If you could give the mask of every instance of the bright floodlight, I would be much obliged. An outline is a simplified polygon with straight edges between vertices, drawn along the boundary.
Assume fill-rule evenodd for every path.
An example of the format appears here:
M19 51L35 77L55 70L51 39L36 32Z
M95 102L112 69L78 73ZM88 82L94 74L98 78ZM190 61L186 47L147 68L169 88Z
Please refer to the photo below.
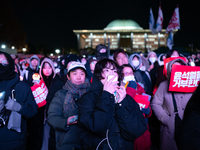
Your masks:
M23 50L25 53L26 49L27 48L22 48L22 52Z
M50 56L53 56L53 53L50 53Z
M6 45L2 45L1 48L4 49L6 48Z
M15 46L12 46L11 49L15 49Z
M61 52L59 51L61 50L57 49L54 51L58 54Z

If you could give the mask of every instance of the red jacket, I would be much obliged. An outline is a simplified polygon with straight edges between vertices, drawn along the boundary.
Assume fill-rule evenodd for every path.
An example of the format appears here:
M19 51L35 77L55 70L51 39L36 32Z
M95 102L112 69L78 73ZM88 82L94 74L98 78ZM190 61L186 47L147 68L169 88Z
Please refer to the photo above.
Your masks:
M150 133L148 129L144 132L144 134L137 138L134 142L134 150L150 150L151 144ZM137 85L136 89L133 88L128 86L126 89L127 94L131 96L134 100L135 95L139 94L140 96L143 93L145 93L144 89L137 83ZM144 114L144 117L147 118L151 116L152 112L150 105L149 103L150 113L148 115Z

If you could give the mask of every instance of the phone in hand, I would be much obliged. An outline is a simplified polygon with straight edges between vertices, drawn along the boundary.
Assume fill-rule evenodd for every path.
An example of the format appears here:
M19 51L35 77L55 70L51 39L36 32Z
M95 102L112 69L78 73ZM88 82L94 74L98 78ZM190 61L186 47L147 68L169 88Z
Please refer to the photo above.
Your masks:
M107 78L108 82L111 78L115 77L115 78L112 82L118 81L118 77L114 75L108 75Z

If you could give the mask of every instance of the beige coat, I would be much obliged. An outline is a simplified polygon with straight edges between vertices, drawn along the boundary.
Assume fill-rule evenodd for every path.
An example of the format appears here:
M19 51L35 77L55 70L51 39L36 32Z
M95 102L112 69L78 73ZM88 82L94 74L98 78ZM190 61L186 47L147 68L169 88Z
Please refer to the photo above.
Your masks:
M157 117L161 122L160 131L160 150L177 150L177 147L174 139L175 125L175 117L173 101L172 97L172 93L168 91L169 85L169 84L168 80L166 81L163 81L159 86L155 94L151 104L152 108L152 109ZM182 93L178 92L174 94L177 105L178 112L181 119L183 118L183 116L186 105L190 98L192 94L193 93ZM171 71L171 65L176 61L172 61L174 62L169 63L168 70L168 78L169 80L169 78Z

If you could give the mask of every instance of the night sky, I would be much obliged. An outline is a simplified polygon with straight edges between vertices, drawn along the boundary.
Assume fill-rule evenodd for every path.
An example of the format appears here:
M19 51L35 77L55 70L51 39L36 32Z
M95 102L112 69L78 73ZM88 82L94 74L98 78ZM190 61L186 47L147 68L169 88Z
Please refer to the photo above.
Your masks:
M116 19L131 19L135 21L142 27L145 29L149 29L149 15L150 7L152 7L153 12L155 21L157 19L158 9L160 1L156 0L135 0L127 1L123 0L119 1L115 0L109 0L105 1L103 0L97 1L93 0L81 0L83 1L75 0L49 0L43 1L41 0L27 1L9 0L14 10L16 16L19 21L24 29L27 36L26 41L28 43L32 43L36 45L43 43L56 47L68 46L77 47L77 40L75 34L73 33L73 29L102 29L106 27L110 22ZM187 46L192 43L196 47L200 48L200 23L198 6L193 3L185 2L174 0L168 0L166 1L161 1L161 5L164 19L163 28L166 29L168 24L178 3L179 9L181 29L175 34L174 39L175 46Z

